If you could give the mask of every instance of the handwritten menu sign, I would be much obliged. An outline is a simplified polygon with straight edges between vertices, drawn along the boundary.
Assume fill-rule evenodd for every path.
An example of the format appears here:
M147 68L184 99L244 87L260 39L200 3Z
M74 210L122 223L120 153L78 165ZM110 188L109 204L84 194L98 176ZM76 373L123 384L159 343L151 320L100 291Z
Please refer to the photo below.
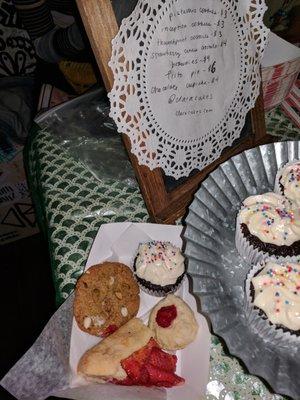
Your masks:
M203 131L204 135L217 126L224 117L229 108L238 88L240 63L240 51L239 42L231 13L223 2L219 0L212 0L198 3L192 0L179 0L172 3L160 19L149 44L145 73L144 89L147 95L147 107L155 122L155 128L161 131L164 135L181 138L184 129L186 139L199 139L199 132Z
M165 174L176 179L187 176L195 169L201 170L218 158L226 147L230 146L240 135L245 122L245 117L254 105L260 89L260 64L267 38L268 30L263 24L263 16L266 9L264 1L239 0L138 0L135 9L129 17L123 20L119 32L112 42L112 56L109 64L114 74L114 84L109 96L111 103L110 116L115 120L119 132L127 134L131 142L131 150L141 165L147 165L151 169L162 168Z

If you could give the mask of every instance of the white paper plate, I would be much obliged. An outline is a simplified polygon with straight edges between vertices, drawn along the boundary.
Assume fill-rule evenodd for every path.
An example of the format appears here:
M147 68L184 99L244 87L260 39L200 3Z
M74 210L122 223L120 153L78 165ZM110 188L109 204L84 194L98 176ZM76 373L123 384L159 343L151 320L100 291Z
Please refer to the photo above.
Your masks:
M83 400L96 399L128 399L132 400L147 399L197 400L206 393L209 371L209 357L210 335L206 319L198 313L195 299L189 292L189 283L187 277L183 284L176 294L184 299L194 311L199 325L199 330L196 340L186 348L177 352L178 361L176 373L186 379L185 385L176 388L168 389L158 388L126 387L110 384L91 385L76 374L77 365L80 358L86 350L99 342L98 338L81 331L78 327L74 318L73 322L70 349L70 364L72 372L70 384L71 389L59 395L70 398ZM92 246L85 269L104 261L117 261L132 266L138 245L142 242L152 240L169 241L180 248L182 244L181 235L182 227L178 226L151 224L125 223L116 223L101 226ZM138 315L146 324L151 308L161 299L149 295L141 291L141 303Z

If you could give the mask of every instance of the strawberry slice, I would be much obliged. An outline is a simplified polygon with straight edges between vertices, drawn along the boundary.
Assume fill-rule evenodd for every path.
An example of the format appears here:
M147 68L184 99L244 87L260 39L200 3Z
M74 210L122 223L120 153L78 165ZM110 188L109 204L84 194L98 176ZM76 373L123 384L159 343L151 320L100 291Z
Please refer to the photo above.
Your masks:
M125 361L131 359L137 361L135 362L144 363L146 359L147 360L153 348L159 348L159 346L156 341L152 338L151 338L147 344L147 345L143 347L135 352L125 360L122 361Z
M177 359L176 355L172 355L165 352L158 348L154 347L152 349L148 360L151 365L159 369L169 372L175 372L176 368Z
M150 384L155 385L153 386L170 387L181 385L186 381L182 378L171 372L165 371L155 367L150 364L146 364L146 368L148 372Z
M146 346L135 352L130 356L124 360L121 361L121 365L126 372L129 377L137 384L146 384L148 380L148 375L147 371L144 366L144 365L148 359L153 348L157 348L158 344L155 340L151 338Z
M184 379L174 374L176 367L177 357L164 352L159 347L157 343L154 339L150 339L147 345L135 352L127 358L121 361L121 365L127 374L127 378L122 381L115 381L113 382L122 385L134 385L153 386L170 387L182 384L184 383Z
M152 386L149 380L149 376L148 372L144 367L142 371L141 370L140 380L133 380L129 377L128 377L123 380L118 380L114 379L110 382L112 383L125 386Z
M127 359L121 362L121 364L123 368L126 372L128 376L132 381L137 382L139 381L140 377L142 374L142 370L143 364L140 363L133 359L132 356Z

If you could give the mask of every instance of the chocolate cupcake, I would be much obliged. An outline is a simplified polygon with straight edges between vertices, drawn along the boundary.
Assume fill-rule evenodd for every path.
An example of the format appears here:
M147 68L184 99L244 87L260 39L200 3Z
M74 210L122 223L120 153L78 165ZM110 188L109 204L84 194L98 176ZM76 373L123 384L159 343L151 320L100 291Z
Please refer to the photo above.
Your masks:
M262 319L267 320L272 327L283 332L300 338L300 264L292 263L278 263L272 260L265 260L265 261L253 267L247 276L246 287L246 292L249 303Z
M300 210L294 202L280 195L273 193L266 193L261 195L251 196L244 200L242 207L237 217L236 234L236 247L240 254L251 264L255 264L269 257L274 257L278 259L285 259L290 262L295 261L300 257Z
M275 187L274 189L276 193L283 195L296 203L299 208L300 206L300 161L294 161L286 164L285 166L278 170L275 180Z
M151 295L160 297L165 296L170 293L174 293L178 289L182 282L185 274L185 269L184 258L179 248L176 247L169 242L155 241L150 242L141 244L140 243L134 265L134 272L137 280L142 290Z

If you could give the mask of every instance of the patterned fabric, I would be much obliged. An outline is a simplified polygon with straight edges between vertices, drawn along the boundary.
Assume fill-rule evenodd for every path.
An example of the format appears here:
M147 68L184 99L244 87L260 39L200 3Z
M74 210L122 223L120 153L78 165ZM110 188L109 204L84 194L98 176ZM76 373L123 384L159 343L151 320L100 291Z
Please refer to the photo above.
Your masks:
M123 183L107 179L100 182L79 162L72 159L55 144L48 133L41 131L31 140L29 151L29 161L30 183L33 189L33 200L38 207L37 212L39 220L46 224L52 260L52 268L56 291L58 304L68 297L83 269L93 240L101 224L111 222L122 222L126 221L143 222L148 221L148 216L143 199L137 188L127 186Z
M286 397L270 393L268 389L259 378L249 374L245 371L237 359L231 356L226 353L225 347L218 337L212 335L210 354L210 373L207 388L207 393L204 399L209 400L280 400L287 399Z
M40 225L48 239L53 273L57 296L57 304L63 302L73 290L75 282L82 271L94 238L101 224L111 222L120 222L124 221L143 222L148 221L148 214L138 188L130 188L122 183L112 180L104 180L100 182L77 161L73 159L53 142L51 135L45 131L36 130L32 135L27 147L27 165L29 169L30 184L38 218ZM228 355L223 344L216 336L212 336L210 368L210 373L205 400L242 400L246 399L269 400L283 400L282 396L271 394L265 385L257 378L247 373L235 358ZM267 114L267 122L268 132L286 139L288 135L296 137L298 130L286 118L280 110Z
M266 110L270 110L278 105L282 103L289 93L299 73L300 67L300 58L297 59L265 68L262 68L262 82L264 97L264 106Z
M285 101L281 104L282 111L284 112L288 119L290 119L300 130L300 79L298 79L293 86L288 96Z
M56 26L56 22L52 13L58 11L69 16L76 13L76 2L69 0L12 0L23 25L30 37L34 42L35 49L38 56L45 61L51 63L55 63L62 59L69 59L76 58L80 52L84 49L84 44L78 26L74 23L70 22L69 26L62 28Z
M70 294L87 258L90 247L99 227L102 223L127 221L138 222L147 221L148 215L141 195L138 188L127 187L122 183L115 181L104 180L100 182L80 163L73 159L64 151L54 143L51 135L45 131L36 131L31 137L27 147L29 173L30 183L38 213L38 219L48 238L51 252L53 272L57 295L57 303L60 304ZM283 140L299 138L299 131L285 116L279 107L266 115L267 130L269 134L279 136Z
M15 6L22 21L23 25L29 34L32 40L36 39L38 37L43 35L54 28L54 24L52 16L49 7L49 3L44 0L39 1L33 0L13 0Z
M33 40L43 35L53 29L55 25L51 11L57 11L64 14L73 15L77 12L75 0L12 0L16 8L24 26Z
M21 76L33 74L36 64L35 51L32 43L26 31L20 28L21 24L16 12L16 10L11 0L0 0L0 77L13 76Z
M282 107L277 107L266 113L266 120L267 132L271 135L275 136L279 138L278 140L300 140L300 130L292 121L287 118L281 108Z

